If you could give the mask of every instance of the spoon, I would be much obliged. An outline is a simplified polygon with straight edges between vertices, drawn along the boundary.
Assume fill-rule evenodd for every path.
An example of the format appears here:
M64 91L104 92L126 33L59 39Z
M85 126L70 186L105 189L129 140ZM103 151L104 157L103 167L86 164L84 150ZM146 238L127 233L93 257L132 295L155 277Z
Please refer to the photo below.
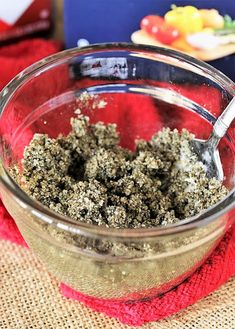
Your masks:
M225 134L230 125L235 117L235 96L232 100L222 113L217 119L213 127L213 131L207 140L193 139L191 143L193 150L197 155L199 160L204 164L206 170L206 174L209 179L215 177L218 181L223 181L224 175L220 157L217 147L221 139Z

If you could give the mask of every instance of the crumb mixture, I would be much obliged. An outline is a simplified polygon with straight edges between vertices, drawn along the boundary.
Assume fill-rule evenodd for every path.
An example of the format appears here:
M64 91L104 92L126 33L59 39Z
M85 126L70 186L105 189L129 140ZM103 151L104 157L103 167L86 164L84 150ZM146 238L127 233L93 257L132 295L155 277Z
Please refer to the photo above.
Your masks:
M31 142L25 149L23 163L23 171L20 179L20 183L28 194L52 210L78 221L115 228L131 228L152 227L174 223L187 217L195 215L216 203L227 194L227 190L218 180L207 178L202 163L197 160L197 156L193 152L189 142L194 136L184 129L180 133L176 130L165 128L154 135L150 141L136 140L136 150L132 152L119 146L119 136L115 124L106 125L101 122L90 124L88 117L78 114L77 118L71 118L72 130L68 136L60 136L56 139L50 138L44 134L35 134Z

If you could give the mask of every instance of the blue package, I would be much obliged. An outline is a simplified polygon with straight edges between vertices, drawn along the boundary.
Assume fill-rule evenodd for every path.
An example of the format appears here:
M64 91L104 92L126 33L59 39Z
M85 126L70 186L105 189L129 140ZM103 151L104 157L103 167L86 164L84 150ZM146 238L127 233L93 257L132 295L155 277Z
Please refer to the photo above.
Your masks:
M130 38L132 33L139 29L139 25L142 18L147 15L152 14L163 16L170 8L173 3L178 6L193 5L199 8L215 8L219 11L221 15L229 15L235 20L235 1L227 0L186 0L182 1L166 0L163 1L159 0L64 0L64 27L66 48L68 48L96 43L111 42L131 42ZM235 54L231 55L211 62L208 62L223 72L235 81Z

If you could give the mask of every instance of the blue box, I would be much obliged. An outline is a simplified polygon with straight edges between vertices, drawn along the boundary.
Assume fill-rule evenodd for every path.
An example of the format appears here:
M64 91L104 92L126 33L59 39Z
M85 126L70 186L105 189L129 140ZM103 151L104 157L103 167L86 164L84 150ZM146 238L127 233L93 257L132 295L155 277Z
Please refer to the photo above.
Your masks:
M82 46L87 44L120 41L127 42L131 41L130 37L133 32L139 29L140 22L143 17L150 14L156 14L162 16L169 10L173 2L176 6L194 5L198 8L215 8L223 15L228 14L235 20L235 0L186 0L182 1L166 0L64 0L64 19L65 41L67 48L76 47L77 45ZM224 58L209 62L212 65L222 71L235 81L235 53Z

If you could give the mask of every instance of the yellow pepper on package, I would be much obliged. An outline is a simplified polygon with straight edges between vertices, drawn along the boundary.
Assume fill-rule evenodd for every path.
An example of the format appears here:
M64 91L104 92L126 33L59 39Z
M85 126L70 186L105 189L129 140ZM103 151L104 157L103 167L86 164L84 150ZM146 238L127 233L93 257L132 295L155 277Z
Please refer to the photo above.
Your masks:
M202 9L198 12L200 12L203 22L204 27L209 27L217 29L222 29L224 26L224 18L219 13L216 9Z
M199 10L196 7L192 6L188 6L180 7L172 6L172 10L168 11L165 15L165 22L169 25L174 27L178 29L179 32L183 35L185 35L195 33L201 31L203 28L203 20Z

